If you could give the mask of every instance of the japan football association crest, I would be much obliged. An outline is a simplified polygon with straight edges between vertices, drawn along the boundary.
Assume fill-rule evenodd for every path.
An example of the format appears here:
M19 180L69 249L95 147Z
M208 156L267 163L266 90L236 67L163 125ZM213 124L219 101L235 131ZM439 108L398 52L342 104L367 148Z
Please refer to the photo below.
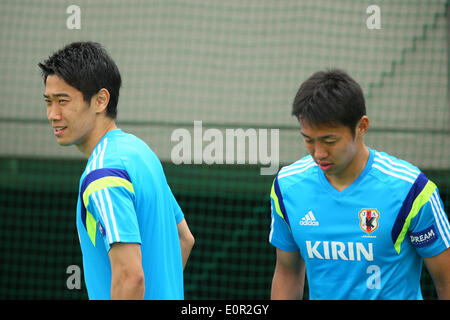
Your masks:
M375 209L362 209L359 213L360 222L360 226L362 230L369 234L376 230L378 227L378 220L380 215L378 211Z

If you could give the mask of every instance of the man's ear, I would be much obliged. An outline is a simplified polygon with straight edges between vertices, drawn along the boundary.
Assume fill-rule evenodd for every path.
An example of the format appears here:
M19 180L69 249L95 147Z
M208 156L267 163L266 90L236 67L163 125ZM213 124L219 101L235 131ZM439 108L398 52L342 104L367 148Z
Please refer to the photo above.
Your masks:
M365 116L362 116L358 123L356 127L356 136L361 138L365 135L369 128L369 124L370 122L368 117L364 115Z
M107 107L110 99L110 95L109 91L105 88L101 88L93 97L93 102L97 113L101 113L105 112L106 114Z

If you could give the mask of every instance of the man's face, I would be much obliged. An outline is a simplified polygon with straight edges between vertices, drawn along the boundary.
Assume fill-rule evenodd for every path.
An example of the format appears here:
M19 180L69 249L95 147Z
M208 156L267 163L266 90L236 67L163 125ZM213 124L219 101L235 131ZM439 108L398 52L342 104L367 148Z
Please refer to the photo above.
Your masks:
M302 129L301 130L305 145L315 161L327 176L343 174L349 166L354 158L358 147L357 142L349 127L341 125L323 125L316 127L310 126L303 121L300 121Z
M94 127L95 117L95 108L89 106L91 105L85 101L81 92L68 84L61 78L56 75L50 75L47 77L44 97L47 107L47 116L59 144L65 146L74 144L79 145L84 142Z

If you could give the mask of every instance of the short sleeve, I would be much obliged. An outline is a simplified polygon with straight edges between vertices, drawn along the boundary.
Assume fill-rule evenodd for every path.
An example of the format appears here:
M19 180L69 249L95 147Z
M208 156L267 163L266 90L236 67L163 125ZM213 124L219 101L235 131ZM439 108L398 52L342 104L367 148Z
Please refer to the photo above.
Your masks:
M83 181L80 195L86 210L83 222L94 245L96 245L95 241L97 232L99 232L103 239L108 252L113 243L119 242L130 243L141 243L139 228L134 203L135 198L133 185L126 171L121 169L109 169L103 168L92 171L88 174Z
M274 246L282 250L287 251L294 251L299 249L293 237L290 227L289 222L283 201L283 198L279 187L277 178L275 178L272 187L270 196L271 206L271 224L269 238L269 242Z
M180 207L171 190L169 186L168 189L168 191L170 195L171 202L171 206L175 217L176 223L177 224L181 222L184 218L184 215L181 208Z
M415 218L411 221L411 225L408 234L410 242L416 249L419 255L426 257L431 257L440 253L450 247L450 227L447 215L444 210L444 207L437 188L434 188L425 204L424 204Z

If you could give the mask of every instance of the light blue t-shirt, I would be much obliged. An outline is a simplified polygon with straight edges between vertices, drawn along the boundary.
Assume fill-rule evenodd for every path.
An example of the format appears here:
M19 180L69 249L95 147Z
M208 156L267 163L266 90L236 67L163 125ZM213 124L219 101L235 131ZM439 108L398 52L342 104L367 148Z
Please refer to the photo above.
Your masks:
M335 299L422 299L420 285L423 257L432 257L450 247L450 227L437 187L415 166L387 154L370 149L370 156L365 168L358 178L348 187L340 192L331 185L322 171L313 160L311 156L307 156L292 164L281 169L274 180L271 192L272 218L269 240L272 245L284 251L299 251L305 262L310 299L330 300Z
M145 299L184 299L182 260L177 225L184 217L167 183L160 161L147 144L135 136L117 129L107 133L93 150L80 181L79 197L77 207L77 226L83 258L84 277L88 293L90 299L111 299L111 267L108 253L113 243L139 243L141 247L143 269L145 277Z

